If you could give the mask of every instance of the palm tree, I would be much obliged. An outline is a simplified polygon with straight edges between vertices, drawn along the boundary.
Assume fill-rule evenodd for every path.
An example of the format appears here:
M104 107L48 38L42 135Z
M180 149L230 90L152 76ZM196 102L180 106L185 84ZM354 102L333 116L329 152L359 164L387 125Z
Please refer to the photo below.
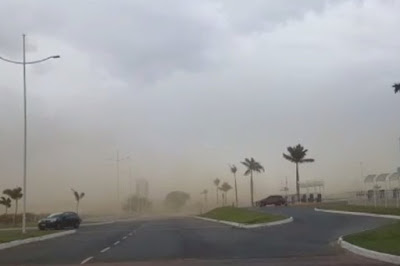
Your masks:
M216 200L218 206L219 197L218 196L218 187L220 183L220 179L216 178L213 182L216 187Z
M394 88L394 92L397 93L399 92L400 94L400 83L395 83L392 87Z
M73 192L76 202L76 213L78 213L80 200L86 195L84 194L86 193L82 192L79 194L78 192L73 189L71 189Z
M295 163L296 165L296 186L297 200L300 201L300 191L299 187L300 183L299 178L299 164L304 163L310 163L316 161L313 159L309 158L305 158L308 151L308 150L303 147L302 145L298 144L297 146L291 147L287 147L288 154L283 153L283 157L289 161Z
M224 182L219 189L223 192L223 204L224 206L227 202L227 193L231 188L232 190L232 186L229 183L225 182Z
M18 210L18 200L22 198L23 196L22 192L22 188L21 187L17 187L13 189L7 189L3 191L3 195L4 194L8 196L13 200L15 200L15 211L13 220L14 226L16 223L16 218Z
M209 190L205 189L200 193L204 195L205 208L207 208L207 199L208 191Z
M234 177L235 187L235 195L236 203L236 207L238 207L238 199L237 186L236 175L237 169L235 165L230 165L230 170L232 173Z
M266 170L264 168L259 162L255 161L253 157L251 159L245 158L245 162L240 162L248 168L244 174L245 176L250 175L250 183L251 201L251 206L254 206L254 189L253 176L253 172L257 172L258 173L263 172Z
M3 196L0 199L0 205L4 205L5 207L5 215L7 215L8 209L9 208L11 207L11 200L8 196L7 198Z

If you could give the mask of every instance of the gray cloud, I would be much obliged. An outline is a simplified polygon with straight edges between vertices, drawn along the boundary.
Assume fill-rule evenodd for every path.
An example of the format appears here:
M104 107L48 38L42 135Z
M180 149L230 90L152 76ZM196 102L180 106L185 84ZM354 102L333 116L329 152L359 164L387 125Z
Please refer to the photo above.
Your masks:
M44 182L56 191L63 190L60 202L68 201L70 185L90 192L88 206L96 207L96 200L104 196L113 197L114 169L105 159L113 155L117 147L132 155L135 177L145 177L150 180L152 196L161 197L170 190L182 187L192 192L211 185L211 180L216 177L230 181L226 163L237 163L246 156L253 156L265 165L267 172L256 179L258 196L278 191L282 178L287 175L293 189L293 167L280 157L287 145L303 143L318 161L301 169L303 179L324 178L330 191L346 188L345 180L353 180L356 185L359 174L359 161L365 161L366 172L392 171L398 164L396 142L400 130L398 120L399 104L390 87L398 79L400 38L397 38L399 3L391 1L299 1L295 3L286 1L205 1L199 2L175 1L99 1L3 1L0 16L5 23L0 23L0 54L15 57L20 55L19 32L29 33L29 44L35 47L29 53L30 59L57 53L63 55L60 60L29 68L28 76L30 124L30 156L33 206L37 207ZM12 186L20 176L21 140L21 74L16 66L0 64L0 71L7 74L1 79L2 128L0 168L6 178L3 185ZM239 181L241 195L247 195L248 180L242 176ZM126 183L128 165L124 164L122 179ZM92 189L95 181L99 189ZM127 191L125 185L122 189L125 196ZM60 192L51 192L55 198ZM46 182L55 179L58 183Z

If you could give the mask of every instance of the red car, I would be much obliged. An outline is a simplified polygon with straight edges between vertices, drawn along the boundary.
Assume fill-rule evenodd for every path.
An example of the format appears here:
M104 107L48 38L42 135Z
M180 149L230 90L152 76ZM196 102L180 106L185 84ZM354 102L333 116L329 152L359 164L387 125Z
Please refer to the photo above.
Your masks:
M263 207L268 205L283 206L281 205L287 206L287 202L285 198L279 195L270 195L272 196L268 196L268 197L256 202L256 206L261 207Z

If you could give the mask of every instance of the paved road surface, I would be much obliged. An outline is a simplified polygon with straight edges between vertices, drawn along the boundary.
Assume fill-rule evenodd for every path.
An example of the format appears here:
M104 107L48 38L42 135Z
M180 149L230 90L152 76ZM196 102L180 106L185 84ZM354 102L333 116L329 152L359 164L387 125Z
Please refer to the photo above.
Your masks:
M350 254L336 246L336 239L342 235L375 227L391 221L377 218L320 213L307 208L268 208L263 211L279 213L294 217L294 223L267 228L249 230L232 228L228 226L191 218L174 218L143 221L129 221L106 225L82 228L76 234L52 240L25 245L6 250L0 251L0 264L12 265L43 264L53 265L58 264L79 264L86 260L86 264L97 265L263 265L328 265L386 265L381 263Z

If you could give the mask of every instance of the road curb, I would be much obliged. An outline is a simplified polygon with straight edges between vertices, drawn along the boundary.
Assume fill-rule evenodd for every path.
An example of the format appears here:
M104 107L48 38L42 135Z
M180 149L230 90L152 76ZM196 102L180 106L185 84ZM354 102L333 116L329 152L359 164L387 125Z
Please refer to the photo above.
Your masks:
M55 238L60 237L71 234L76 233L76 230L69 230L67 231L61 232L47 235L36 237L29 238L20 240L16 240L0 244L0 250L1 250L17 246L21 245L35 242L42 241Z
M379 252L363 248L356 245L354 245L346 241L341 237L338 240L338 244L343 248L349 251L358 255L385 262L396 264L400 264L400 256L393 255Z
M248 229L264 227L274 226L288 223L293 222L293 217L291 217L281 220L272 222L256 224L244 224L240 223L232 222L221 220L212 219L198 216L192 216L198 219L204 220L206 221L215 222L228 225L239 228Z
M389 215L377 214L361 212L352 212L346 211L330 210L315 208L314 207L314 211L321 212L333 213L340 214L355 215L362 216L366 216L382 218L395 219L400 220L400 216L396 215Z
M116 222L114 221L108 221L110 222L105 222L89 223L84 224L86 223L83 223L79 225L82 227L95 226L99 225L103 225L112 224Z

